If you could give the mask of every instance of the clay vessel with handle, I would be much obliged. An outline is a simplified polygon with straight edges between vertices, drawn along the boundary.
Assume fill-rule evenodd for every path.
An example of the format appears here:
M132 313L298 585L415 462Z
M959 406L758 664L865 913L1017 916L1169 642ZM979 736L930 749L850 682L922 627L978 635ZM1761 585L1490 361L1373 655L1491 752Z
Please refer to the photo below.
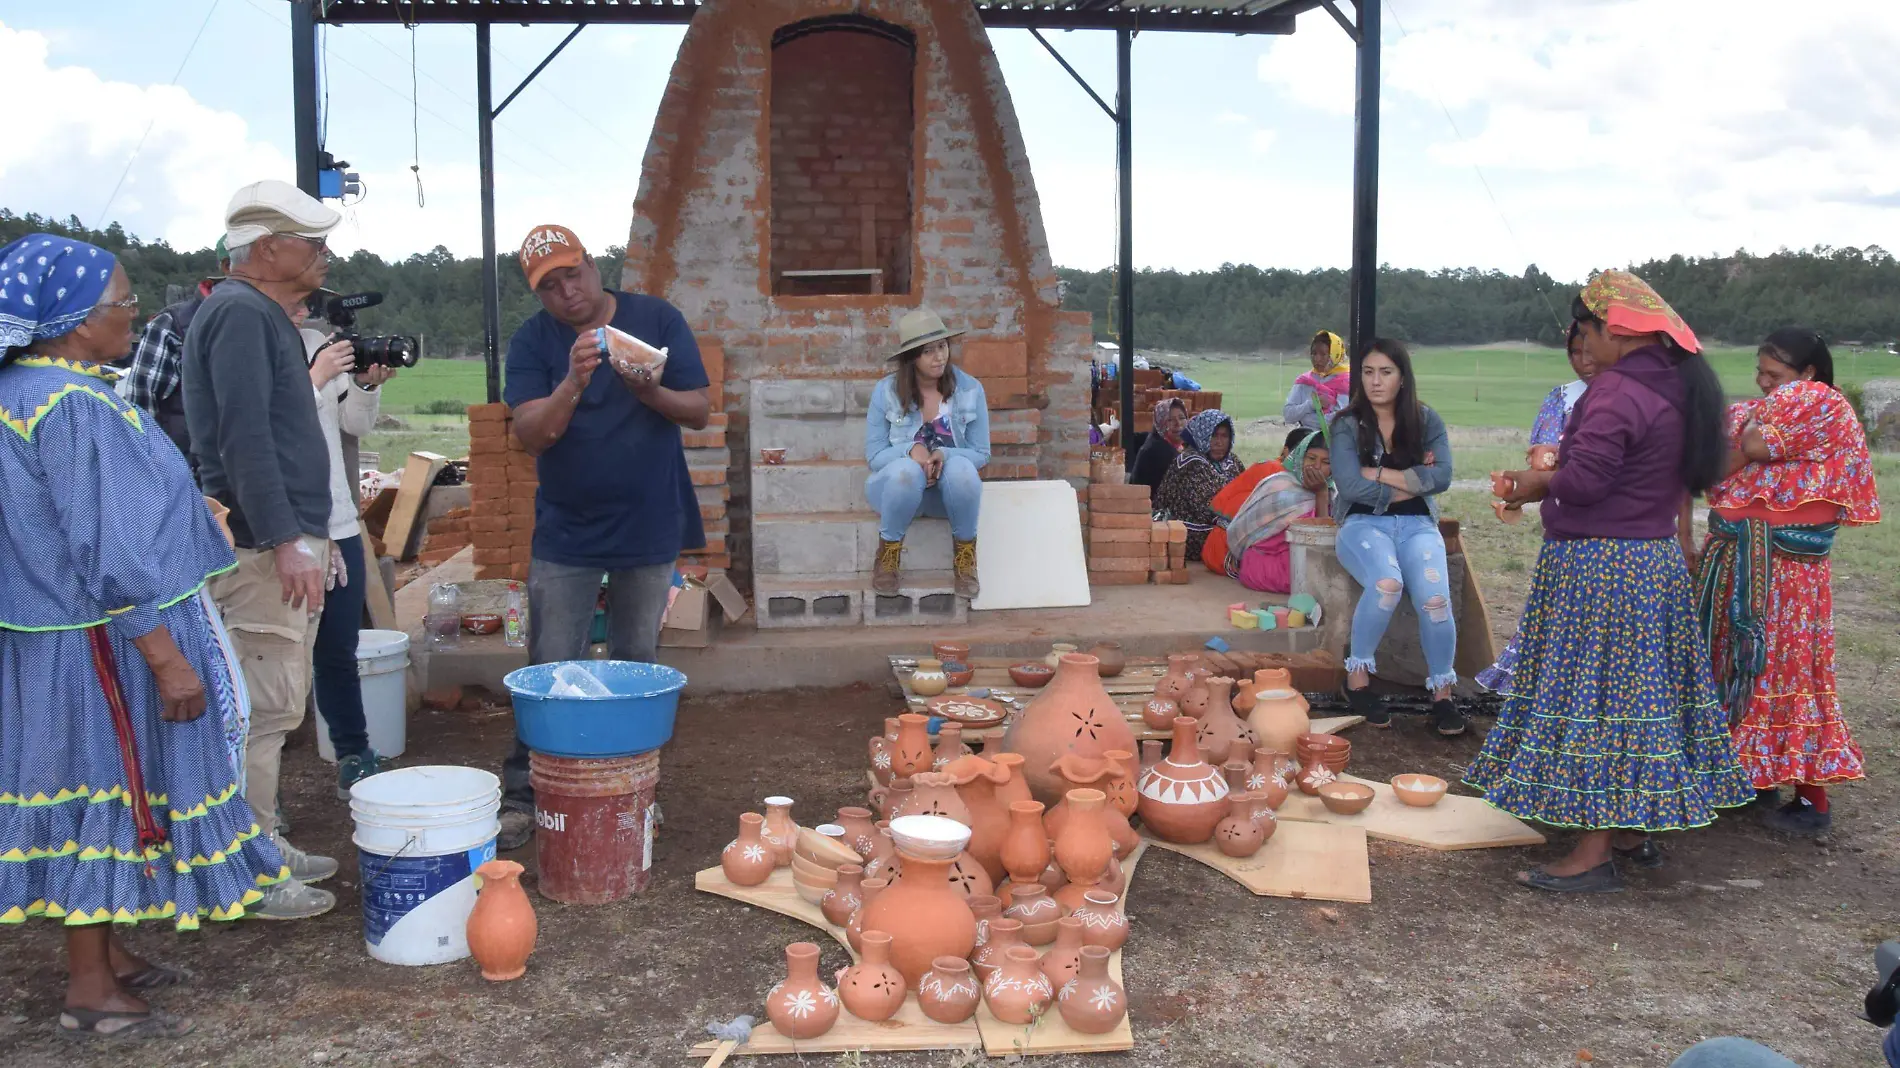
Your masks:
M891 772L894 777L909 777L933 769L934 755L927 730L928 718L914 713L906 713L899 716L898 734L891 747Z

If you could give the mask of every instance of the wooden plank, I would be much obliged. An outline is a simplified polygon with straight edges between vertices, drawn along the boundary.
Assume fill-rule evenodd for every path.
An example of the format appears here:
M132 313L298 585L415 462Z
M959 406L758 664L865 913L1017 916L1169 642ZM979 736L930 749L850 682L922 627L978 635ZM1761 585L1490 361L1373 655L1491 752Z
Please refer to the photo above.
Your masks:
M843 1053L855 1051L878 1052L967 1049L982 1045L982 1037L973 1019L959 1024L941 1024L926 1017L914 997L908 998L893 1019L879 1022L865 1021L841 1010L834 1028L817 1038L793 1041L782 1036L768 1020L756 1023L747 1042L730 1051L736 1056ZM703 1041L689 1049L689 1057L712 1057L723 1043Z
M1184 846L1151 838L1146 839L1158 847L1193 858L1234 879L1256 895L1360 903L1372 901L1366 831L1361 828L1282 820L1272 838L1251 858L1228 858L1210 843Z
M375 629L395 631L402 631L391 594L384 580L380 558L369 557L364 568L366 587L366 604L371 626Z
M1498 654L1489 609L1468 552L1464 559L1462 591L1462 610L1457 622L1457 657L1454 665L1460 674L1470 679L1496 663Z
M825 919L820 908L799 896L793 884L790 867L779 868L763 883L753 887L740 887L726 879L722 867L715 866L695 874L695 889L735 900L787 916L818 928L828 934L850 953L850 946L843 930L832 925Z
M1365 783L1376 791L1372 804L1356 816L1340 816L1325 809L1321 799L1296 792L1290 794L1277 813L1282 821L1306 821L1360 828L1373 837L1441 851L1538 845L1545 844L1545 836L1526 823L1474 797L1448 795L1427 809L1408 806L1399 801L1389 785L1346 775L1341 778Z
M388 520L383 540L388 553L401 561L412 557L411 542L434 480L447 462L446 458L433 453L418 451L412 453L404 468L402 481Z

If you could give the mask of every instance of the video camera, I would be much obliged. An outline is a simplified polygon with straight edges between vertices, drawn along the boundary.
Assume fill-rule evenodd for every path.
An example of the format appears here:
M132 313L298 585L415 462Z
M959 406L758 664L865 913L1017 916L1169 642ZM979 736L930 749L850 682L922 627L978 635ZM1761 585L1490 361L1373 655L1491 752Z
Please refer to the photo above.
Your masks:
M392 335L363 337L354 332L357 312L379 304L385 299L380 292L364 292L330 297L324 304L322 316L338 333L336 340L348 340L353 344L356 357L356 371L361 371L372 365L406 368L413 367L422 358L423 348L420 336Z

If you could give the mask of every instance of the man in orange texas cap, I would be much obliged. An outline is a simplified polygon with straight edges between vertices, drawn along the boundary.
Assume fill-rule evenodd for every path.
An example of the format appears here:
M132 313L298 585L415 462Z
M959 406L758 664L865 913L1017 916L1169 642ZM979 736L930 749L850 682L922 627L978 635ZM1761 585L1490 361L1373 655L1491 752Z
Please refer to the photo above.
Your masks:
M535 226L520 245L518 256L526 281L543 306L514 333L507 352L504 400L512 408L514 433L537 460L539 482L529 579L531 663L584 659L604 577L608 589L611 657L653 663L677 558L684 549L704 547L704 533L684 454L681 428L702 429L710 422L709 383L694 336L681 312L660 297L605 290L597 267L574 231L559 225ZM527 749L520 741L503 767L504 797L499 849L525 845L534 828ZM667 353L661 366L616 360L603 369L602 327L617 330Z

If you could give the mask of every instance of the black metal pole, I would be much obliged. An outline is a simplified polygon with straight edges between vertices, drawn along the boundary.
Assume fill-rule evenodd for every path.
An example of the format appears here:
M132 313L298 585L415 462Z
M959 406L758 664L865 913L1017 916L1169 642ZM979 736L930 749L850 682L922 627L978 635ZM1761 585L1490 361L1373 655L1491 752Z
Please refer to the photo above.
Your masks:
M312 197L319 196L318 157L319 124L318 107L317 28L315 0L294 0L291 6L294 150L297 187Z
M1132 471L1136 458L1134 396L1135 321L1134 302L1134 259L1132 229L1132 30L1117 29L1117 149L1119 232L1118 271L1119 380L1122 435L1126 469Z
M1356 0L1358 33L1353 196L1353 234L1350 306L1350 356L1358 358L1376 335L1376 289L1378 265L1377 238L1381 8L1380 0Z
M484 350L488 404L499 403L501 399L500 357L499 350L500 316L494 193L494 153L490 24L483 22L476 25L478 134L478 147L480 178L480 205L483 253L482 270Z

